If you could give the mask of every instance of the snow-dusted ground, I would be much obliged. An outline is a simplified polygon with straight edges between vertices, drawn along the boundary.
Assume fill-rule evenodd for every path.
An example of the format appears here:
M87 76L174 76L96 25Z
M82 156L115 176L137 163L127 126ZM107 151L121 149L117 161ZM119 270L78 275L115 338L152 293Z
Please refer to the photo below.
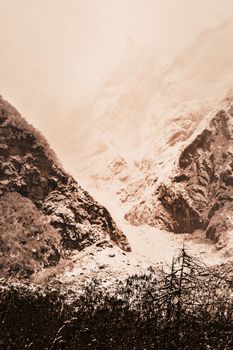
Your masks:
M94 278L98 279L107 285L116 281L125 279L129 275L146 273L170 265L173 257L184 245L190 254L197 257L208 265L212 265L219 264L226 261L223 253L216 250L211 241L204 239L198 231L194 235L187 234L177 235L172 233L145 225L141 226L133 226L125 222L123 210L117 198L102 190L93 189L89 192L98 200L107 207L117 224L123 231L126 235L129 241L132 251L126 253L108 241L102 241L95 244L81 252L74 252L69 262L65 262L58 277L62 284L73 290L78 290L82 284Z
M170 263L173 257L183 245L193 254L208 264L215 264L224 261L224 257L222 253L218 253L210 240L203 238L203 233L196 232L195 234L176 234L145 225L139 226L133 226L127 223L127 222L124 218L124 212L119 200L103 190L94 189L89 188L90 193L108 209L119 228L121 228L128 238L132 251L131 255L136 259L140 259L144 261L150 262L150 264L165 263Z

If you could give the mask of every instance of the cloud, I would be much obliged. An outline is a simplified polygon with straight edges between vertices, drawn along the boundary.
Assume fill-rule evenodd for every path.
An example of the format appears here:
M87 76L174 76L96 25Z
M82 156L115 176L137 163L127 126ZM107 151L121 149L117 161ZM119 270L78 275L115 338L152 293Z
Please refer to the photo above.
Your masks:
M0 66L1 94L15 104L26 117L45 134L56 148L56 135L58 131L66 121L69 114L78 101L91 92L113 68L120 58L130 37L137 45L144 45L161 54L167 50L177 51L186 45L203 29L207 26L212 26L220 22L230 14L232 7L232 0L106 0L0 0L0 41L1 47Z

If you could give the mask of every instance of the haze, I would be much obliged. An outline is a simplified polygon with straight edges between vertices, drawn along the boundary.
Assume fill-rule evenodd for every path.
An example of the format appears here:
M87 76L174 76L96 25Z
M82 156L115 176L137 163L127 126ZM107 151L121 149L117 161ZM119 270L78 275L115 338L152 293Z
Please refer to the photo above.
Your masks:
M38 128L48 139L61 158L66 156L59 148L59 139L56 135L61 135L62 128L69 123L69 116L82 99L88 98L118 62L129 41L133 42L137 47L144 47L161 57L166 53L173 55L189 44L202 30L208 27L213 27L231 15L232 0L0 0L0 33L1 51L0 64L1 94L17 108L28 121ZM79 114L80 123L87 122Z

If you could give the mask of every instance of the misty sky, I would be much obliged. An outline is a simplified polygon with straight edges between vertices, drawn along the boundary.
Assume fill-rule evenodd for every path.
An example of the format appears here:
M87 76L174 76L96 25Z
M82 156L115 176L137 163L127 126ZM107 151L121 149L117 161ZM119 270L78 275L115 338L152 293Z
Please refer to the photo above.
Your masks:
M42 131L56 150L59 142L56 138L56 134L69 119L70 112L78 105L80 99L90 94L107 75L120 58L129 40L140 46L144 46L160 55L167 51L177 52L187 45L205 28L214 26L233 14L233 5L232 0L0 0L0 36L1 50L0 65L1 95L14 105L27 119Z

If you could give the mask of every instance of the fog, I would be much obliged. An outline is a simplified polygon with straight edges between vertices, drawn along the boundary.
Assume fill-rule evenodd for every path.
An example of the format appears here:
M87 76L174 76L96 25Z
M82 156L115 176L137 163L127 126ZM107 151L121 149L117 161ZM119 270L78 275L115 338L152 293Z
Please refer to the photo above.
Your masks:
M70 114L79 103L93 93L117 63L130 40L138 47L144 47L161 56L168 52L173 56L191 42L203 29L217 25L232 14L232 0L0 0L0 34L1 50L0 65L1 95L15 106L27 120L42 131L55 149L59 151L59 138L62 134L62 129L69 121ZM84 122L79 114L80 122Z

